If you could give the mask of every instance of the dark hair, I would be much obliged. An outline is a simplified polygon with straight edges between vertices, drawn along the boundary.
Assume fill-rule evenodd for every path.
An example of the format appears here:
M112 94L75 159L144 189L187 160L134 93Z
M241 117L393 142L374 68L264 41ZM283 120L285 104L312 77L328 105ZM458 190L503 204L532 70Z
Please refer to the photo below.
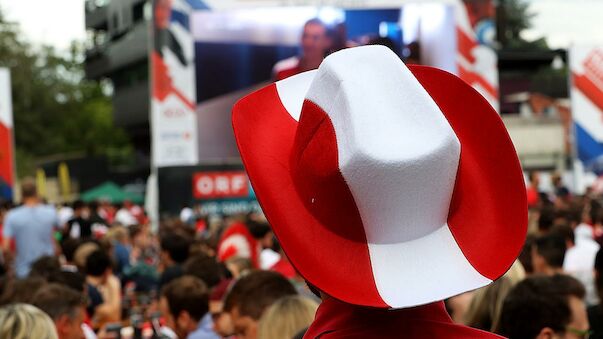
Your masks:
M570 226L563 224L558 224L560 225L555 225L551 230L551 234L555 234L558 235L567 241L569 240L572 244L575 244L575 236L574 232Z
M567 213L569 222L573 224L577 225L581 223L583 219L584 203L581 201L572 201Z
M37 188L35 182L32 178L25 178L22 183L21 186L21 195L23 199L35 197L37 197Z
M540 213L538 221L538 230L542 232L547 232L553 227L556 214L556 212L553 206L544 206L540 211Z
M97 200L93 200L88 203L88 206L93 213L96 213L99 206L99 204Z
M36 292L33 297L33 305L39 308L49 315L53 320L57 320L62 316L66 315L72 320L75 316L78 308L84 307L86 304L86 300L82 292L77 292L67 287L55 283L51 283L43 287Z
M64 256L67 262L71 263L73 262L75 253L79 246L80 246L81 242L79 239L71 238L66 238L61 244L61 248Z
M42 256L32 263L30 271L29 276L34 277L41 277L47 280L49 276L61 270L61 266L59 261L56 257L50 256Z
M534 272L532 260L531 253L536 237L536 236L532 234L528 234L525 241L521 251L518 257L518 259L526 272L529 274Z
M85 278L81 273L75 272L61 271L54 274L48 277L48 282L55 283L68 287L76 291L80 292L84 292L85 288L85 282L86 284Z
M267 223L258 222L253 220L247 220L246 225L251 234L255 239L259 239L263 238L267 234L272 231L270 227Z
M142 226L138 225L133 225L129 227L128 228L129 238L132 239L142 232L143 230Z
M161 238L161 249L169 254L170 258L177 263L183 263L188 257L189 253L189 249L190 243L188 239L178 234L173 233L169 233Z
M258 321L266 308L282 297L298 294L290 282L284 277L276 272L264 271L254 271L237 281L225 298L224 305L224 311L229 312L236 307L242 316L248 316Z
M3 305L13 303L25 303L32 304L32 291L36 291L47 283L46 280L40 277L29 277L24 279L13 281L8 283L0 299L0 305Z
M209 306L209 291L205 283L197 277L189 276L182 276L172 281L162 288L161 295L166 298L171 313L174 318L178 317L181 312L186 311L194 320L199 321L208 312Z
M561 235L557 234L549 234L540 237L535 240L534 245L538 254L542 256L548 265L555 268L559 268L563 266L564 256L565 258L566 246L565 239Z
M368 45L377 45L384 46L391 50L393 52L397 54L395 42L390 38L386 37L375 36L377 37L372 37L367 44Z
M328 27L326 23L320 19L318 18L312 18L305 22L304 27L310 25L319 25L325 28L325 33L328 29Z
M572 316L568 297L573 296L579 299L583 298L585 294L584 287L576 279L566 275L556 275L551 277L543 276L532 276L517 284L507 296L503 305L498 333L504 336L515 339L528 338L535 338L543 328L548 327L558 333L563 333Z
M589 215L593 224L603 221L603 206L596 200L591 200L590 202Z
M222 269L219 263L213 258L203 254L198 254L193 257L189 258L185 263L183 268L184 270L184 274L194 276L204 281L209 288L215 287L222 279Z
M96 277L102 276L106 271L108 269L112 267L112 263L110 257L104 251L100 250L96 250L87 257L85 266L86 274Z
M76 200L73 204L73 209L76 210L81 209L85 207L86 207L86 203L84 201L80 200Z

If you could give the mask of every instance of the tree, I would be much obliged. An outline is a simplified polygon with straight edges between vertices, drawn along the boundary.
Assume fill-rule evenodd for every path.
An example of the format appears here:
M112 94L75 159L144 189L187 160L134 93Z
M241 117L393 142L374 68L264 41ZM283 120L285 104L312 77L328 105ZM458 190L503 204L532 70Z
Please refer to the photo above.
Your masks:
M0 67L8 67L11 71L12 83L14 127L18 172L18 176L31 175L34 170L32 165L36 158L58 154L79 152L88 155L106 155L132 153L132 148L126 134L113 126L111 101L101 82L85 79L83 65L84 48L81 43L73 43L69 53L59 53L49 46L36 48L24 40L17 24L7 22L0 11Z
M548 50L548 45L545 39L541 38L533 41L528 41L521 37L521 31L532 27L531 21L536 14L529 12L529 3L524 0L499 0L497 11L497 30L498 40L502 49L527 50Z

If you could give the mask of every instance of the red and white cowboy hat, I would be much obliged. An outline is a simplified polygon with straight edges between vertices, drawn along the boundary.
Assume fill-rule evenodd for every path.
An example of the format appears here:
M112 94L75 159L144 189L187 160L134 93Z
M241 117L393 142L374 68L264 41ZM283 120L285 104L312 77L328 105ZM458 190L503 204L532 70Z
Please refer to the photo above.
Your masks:
M505 273L517 256L524 242L527 224L527 208L523 176L515 150L500 117L480 94L454 75L434 68L411 65L407 68L394 53L380 45L342 50L326 58L318 70L304 73L270 85L240 100L233 108L233 125L240 153L259 201L285 252L301 275L325 293L350 304L386 308L403 308L429 303L484 286Z

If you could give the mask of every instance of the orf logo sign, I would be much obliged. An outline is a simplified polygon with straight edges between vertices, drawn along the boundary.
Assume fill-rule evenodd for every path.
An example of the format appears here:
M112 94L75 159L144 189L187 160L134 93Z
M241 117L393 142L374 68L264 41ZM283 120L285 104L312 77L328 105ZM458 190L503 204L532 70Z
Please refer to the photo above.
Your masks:
M193 174L193 198L200 199L233 198L243 198L249 196L249 184L247 176L243 171L232 171L227 172L201 172Z

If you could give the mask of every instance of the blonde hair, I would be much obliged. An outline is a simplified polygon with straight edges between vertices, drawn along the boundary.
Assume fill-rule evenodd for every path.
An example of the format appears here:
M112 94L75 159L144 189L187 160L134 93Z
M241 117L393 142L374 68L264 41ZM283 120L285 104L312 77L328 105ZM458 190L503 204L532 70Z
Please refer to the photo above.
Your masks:
M258 339L276 339L291 338L301 331L309 326L314 319L315 314L318 307L318 303L306 297L300 296L288 296L280 299L270 306L261 317L258 327Z
M122 242L128 238L128 233L127 229L123 226L116 226L111 228L110 228L107 232L105 236L106 239L118 241Z
M475 291L474 295L466 314L464 323L469 326L488 331L495 331L498 329L503 303L507 295L514 286L525 278L526 274L524 269L520 262L516 260L509 270L501 277L489 285Z
M58 339L54 323L48 315L39 309L30 304L11 304L0 308L0 338L23 339L35 338L40 339Z
M83 270L85 268L87 259L89 255L101 248L95 243L91 242L87 242L79 246L76 250L74 256L74 262L77 267Z

